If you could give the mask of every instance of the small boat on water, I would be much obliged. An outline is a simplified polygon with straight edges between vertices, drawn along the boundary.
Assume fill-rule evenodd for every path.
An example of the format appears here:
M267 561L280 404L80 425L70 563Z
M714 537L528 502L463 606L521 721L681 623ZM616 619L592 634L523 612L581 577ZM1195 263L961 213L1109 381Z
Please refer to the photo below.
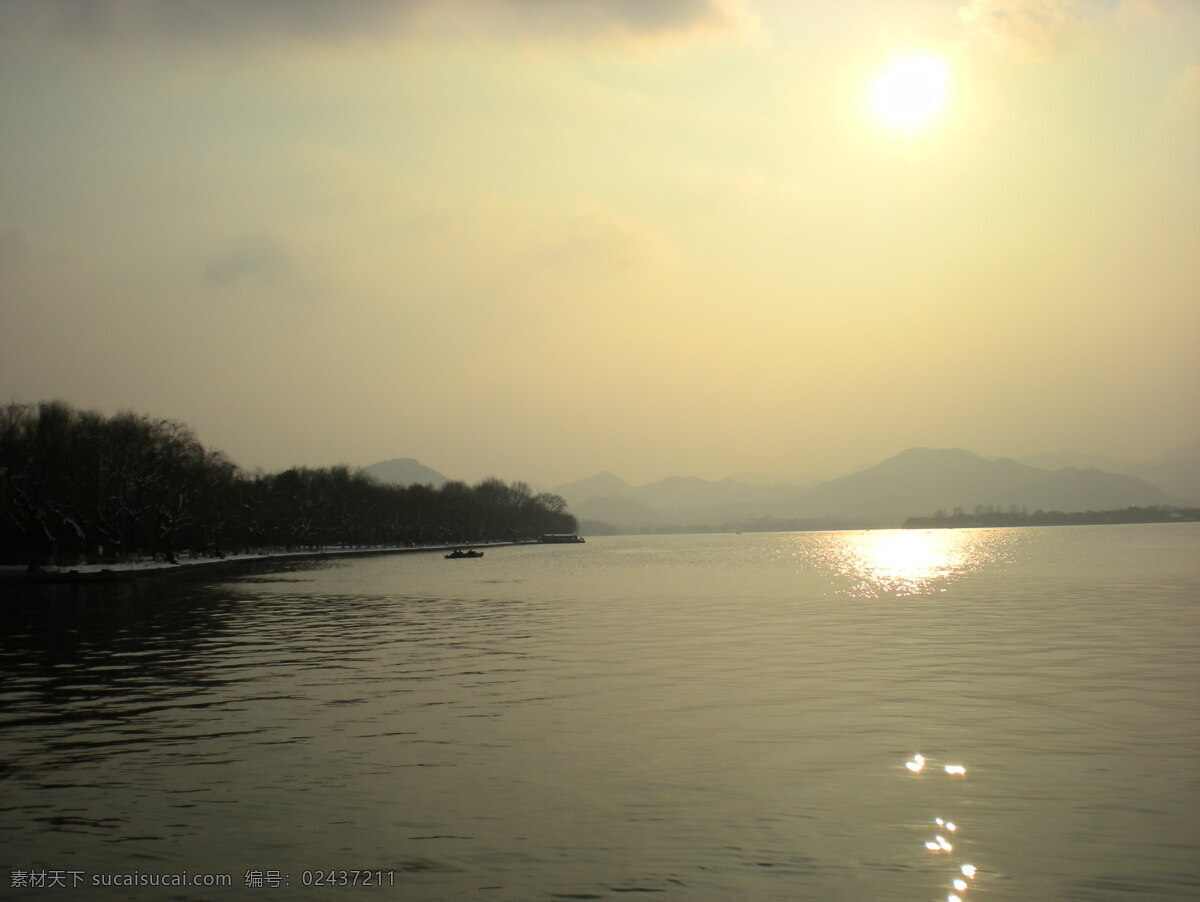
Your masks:
M473 550L456 549L449 554L445 555L445 559L474 558L481 558L484 556L484 552Z

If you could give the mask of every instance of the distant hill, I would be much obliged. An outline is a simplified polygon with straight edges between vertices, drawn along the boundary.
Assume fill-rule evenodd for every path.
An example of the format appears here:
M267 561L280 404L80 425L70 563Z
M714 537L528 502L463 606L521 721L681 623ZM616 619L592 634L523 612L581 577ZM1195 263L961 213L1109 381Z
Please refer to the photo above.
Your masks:
M669 526L717 527L770 514L801 487L793 484L762 485L731 480L712 481L691 477L669 477L635 488L611 473L605 472L590 478L559 486L553 490L567 500L571 511L580 518L610 523L627 530L652 529Z
M1093 468L1115 473L1124 472L1135 463L1131 460L1123 460L1103 455L1084 454L1075 452L1064 452L1060 453L1045 453L1031 457L1019 459L1020 463L1041 469L1054 471L1067 468L1085 469Z
M1170 505L1179 501L1160 489L1135 478L1094 469L1081 470L1070 468L1049 472L1008 459L989 460L963 449L910 449L871 468L823 484L798 495L792 516L844 516L900 522L907 516L930 514L937 510L972 509L978 505L1066 511L1104 510L1130 506Z
M611 472L606 471L588 478L561 485L554 489L554 493L564 498L573 509L575 505L596 498L617 498L626 497L633 492L633 487Z
M798 486L787 484L766 484L738 482L731 479L716 481L705 480L693 477L668 477L638 488L634 496L640 501L669 510L694 508L725 509L737 510L743 508L769 506L775 504L795 491Z
M1123 472L1160 488L1169 494L1193 503L1200 503L1200 439L1177 447L1150 461L1127 468Z
M1000 496L1021 486L1043 472L1007 459L990 462L966 450L912 448L870 468L826 482L801 493L792 501L792 516L849 516L883 521L899 518L898 523L912 511L921 512L999 501Z
M567 505L571 513L581 520L588 520L610 524L623 530L650 530L675 524L665 512L627 497L609 496L611 497L595 497ZM699 522L685 517L685 524L692 525Z
M363 468L364 472L380 483L404 486L417 484L428 485L438 488L450 480L437 471L423 465L413 458L398 458L372 464Z
M1080 511L1119 510L1127 507L1168 506L1181 503L1185 500L1171 495L1156 486L1128 475L1110 473L1097 469L1066 468L1046 475L1043 479L1020 488L1000 499L999 504L1006 507L1015 506L1052 511Z

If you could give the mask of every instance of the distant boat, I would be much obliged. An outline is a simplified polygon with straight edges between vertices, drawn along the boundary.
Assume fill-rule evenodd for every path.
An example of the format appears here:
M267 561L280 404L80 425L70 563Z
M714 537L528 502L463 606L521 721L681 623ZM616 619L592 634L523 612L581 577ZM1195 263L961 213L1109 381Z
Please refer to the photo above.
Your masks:
M445 559L474 558L481 558L484 556L484 552L472 550L456 549L449 554L445 555Z
M584 543L584 538L575 534L544 534L537 540L541 543L553 544L572 543Z

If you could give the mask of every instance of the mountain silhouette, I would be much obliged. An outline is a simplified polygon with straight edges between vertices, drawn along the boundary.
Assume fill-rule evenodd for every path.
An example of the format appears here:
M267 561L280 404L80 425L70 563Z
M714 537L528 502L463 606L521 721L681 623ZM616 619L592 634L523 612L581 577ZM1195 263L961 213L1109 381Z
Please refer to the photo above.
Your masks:
M364 472L379 482L386 484L405 486L417 484L440 487L449 481L447 477L411 458L397 458L372 464L363 468Z
M607 471L591 478L559 486L553 491L566 499L572 512L582 519L606 522L627 529L706 525L713 526L774 514L781 504L801 487L792 484L772 485L739 482L731 479L713 481L690 477L669 477L635 488Z
M989 460L964 449L936 449L912 448L871 468L823 484L800 494L795 502L795 515L809 517L835 516L893 520L913 515L929 515L936 511L971 510L978 506L1068 511L1107 510L1131 506L1168 505L1179 501L1159 488L1130 476L1093 469L1066 468L1049 472L1008 459Z
M628 496L634 491L632 486L611 472L605 471L588 478L561 485L554 489L554 492L564 498L573 509L578 504L597 498L619 498Z
M1183 504L1188 500L1128 474L1117 474L1093 468L1066 468L1050 471L1008 459L988 460L968 450L911 448L870 468L807 488L794 485L763 485L740 483L733 480L711 481L687 477L670 477L636 488L608 472L557 488L578 517L611 523L623 529L656 528L669 526L719 528L766 518L832 526L897 526L910 516L929 516L937 511L974 510L977 506L1052 511L1112 510L1124 507Z
M1172 495L1193 503L1200 503L1200 439L1177 447L1145 463L1129 467L1124 473L1155 485Z
M1132 460L1123 460L1104 455L1086 454L1075 452L1064 452L1060 453L1045 453L1030 457L1020 459L1019 462L1040 469L1054 471L1067 468L1086 469L1093 468L1115 473L1123 473L1136 462Z

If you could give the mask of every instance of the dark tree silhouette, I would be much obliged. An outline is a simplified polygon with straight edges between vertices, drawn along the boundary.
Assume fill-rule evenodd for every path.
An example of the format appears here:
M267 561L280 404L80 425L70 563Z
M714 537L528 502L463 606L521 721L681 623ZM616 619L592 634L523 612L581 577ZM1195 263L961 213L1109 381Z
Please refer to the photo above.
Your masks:
M474 486L452 481L441 487L383 485L347 465L322 468L295 467L273 474L243 472L219 451L206 449L185 424L125 411L108 418L95 411L79 411L60 401L0 406L0 559L30 563L151 556L172 561L182 552L219 557L229 551L442 544L521 540L545 533L574 532L578 525L559 496L533 493L527 484L488 478Z

